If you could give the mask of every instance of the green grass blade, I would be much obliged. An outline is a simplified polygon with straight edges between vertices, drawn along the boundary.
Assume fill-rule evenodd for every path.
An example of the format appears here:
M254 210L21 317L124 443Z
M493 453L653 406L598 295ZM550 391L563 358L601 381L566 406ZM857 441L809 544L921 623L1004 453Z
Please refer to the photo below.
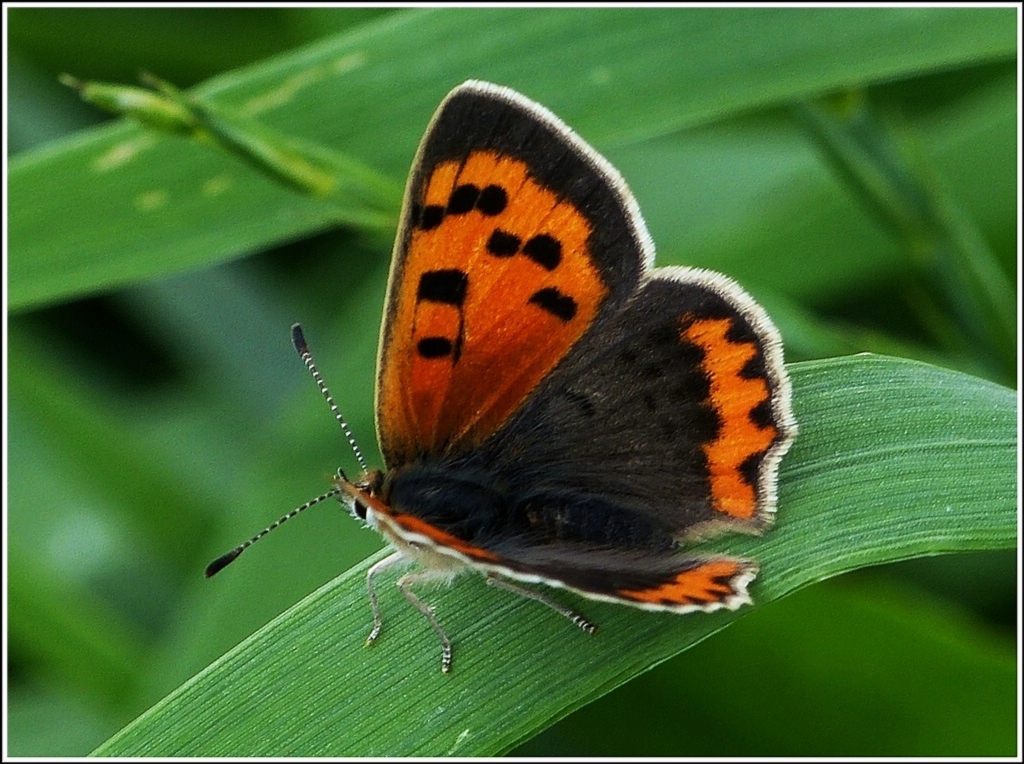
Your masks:
M1018 739L1017 665L1012 637L995 635L957 608L912 586L883 583L887 574L866 572L806 588L756 613L573 714L511 752L515 756L549 756L572 752L572 756L627 757L799 757L1013 757ZM959 554L952 562L969 576L970 560ZM800 735L779 734L795 723Z
M195 94L240 111L295 139L327 146L393 179L398 188L432 109L452 86L472 75L514 86L553 109L601 149L668 133L682 127L841 89L947 68L1015 59L1016 42L1013 9L746 9L619 9L440 9L397 14L282 57L224 75L196 90ZM223 261L344 221L359 222L362 213L292 194L226 155L119 123L13 158L9 175L9 305L14 310Z
M493 755L502 753L568 713L695 644L741 617L743 612L680 617L585 601L578 606L601 626L595 637L584 636L542 607L486 588L477 576L428 595L455 642L455 669L450 677L439 673L439 646L421 618L384 587L385 631L372 651L362 649L369 619L363 580L370 559L311 594L150 709L94 752L106 756L276 756ZM1016 543L1016 396L1011 390L965 375L910 361L864 355L792 365L795 404L801 432L781 471L779 522L764 538L722 539L713 548L758 558L763 570L752 591L759 608L817 581L864 566L947 552L1012 548ZM243 566L220 575L245 575Z
M799 104L794 110L831 163L880 220L889 225L905 244L906 253L926 278L932 281L968 331L967 343L981 343L990 358L1004 362L1003 374L1010 374L1016 365L1016 295L1008 274L1003 272L995 256L956 200L952 199L909 136L900 136L861 94L853 94L840 106L818 103Z

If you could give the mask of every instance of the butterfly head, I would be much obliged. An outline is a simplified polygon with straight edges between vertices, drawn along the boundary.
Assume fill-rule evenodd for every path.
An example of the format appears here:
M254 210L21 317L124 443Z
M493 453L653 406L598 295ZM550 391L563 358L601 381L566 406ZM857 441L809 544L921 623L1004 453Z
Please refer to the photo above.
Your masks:
M385 473L378 469L370 469L361 474L356 480L349 481L341 471L335 478L335 484L341 492L339 497L353 516L371 526L376 525L373 521L373 507L385 501Z

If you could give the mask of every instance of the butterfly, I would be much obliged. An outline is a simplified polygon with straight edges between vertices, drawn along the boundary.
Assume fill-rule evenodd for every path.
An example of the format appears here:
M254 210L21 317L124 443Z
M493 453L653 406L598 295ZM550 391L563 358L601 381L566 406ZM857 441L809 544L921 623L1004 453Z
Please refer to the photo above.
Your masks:
M293 327L293 342L341 422L364 471L352 481L339 469L335 489L283 517L272 528L322 499L337 496L361 520L380 532L396 551L369 568L367 582L373 614L370 644L381 633L382 619L376 583L382 572L396 565L418 564L396 582L404 597L428 620L442 644L442 671L451 670L452 645L437 617L412 588L474 569L490 584L542 602L590 633L595 625L531 584L567 589L588 598L677 613L734 609L751 601L748 587L759 571L755 560L688 551L688 545L725 532L762 533L773 521L779 463L797 434L780 335L764 310L729 277L689 266L653 268L654 248L633 195L613 166L546 108L503 86L468 80L443 99L426 130L408 180L388 283L377 367L376 424L385 469L369 469L320 378L299 326ZM212 576L265 531L208 566Z

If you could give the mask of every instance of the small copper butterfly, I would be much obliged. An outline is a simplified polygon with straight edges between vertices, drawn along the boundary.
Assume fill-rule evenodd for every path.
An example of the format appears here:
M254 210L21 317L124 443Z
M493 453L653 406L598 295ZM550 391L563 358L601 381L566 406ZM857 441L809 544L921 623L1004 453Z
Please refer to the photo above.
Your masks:
M448 94L433 117L413 162L393 255L378 356L375 420L386 469L368 470L316 369L298 325L293 330L295 345L342 424L365 472L351 481L339 470L335 489L291 512L272 527L323 499L336 496L397 550L370 568L367 579L373 613L372 643L383 624L374 582L382 571L398 563L419 563L419 569L398 578L398 589L427 619L442 642L442 671L451 669L451 643L433 612L411 587L477 569L490 583L546 604L589 633L593 624L527 584L547 584L595 599L678 613L732 609L751 601L747 588L759 570L755 561L686 551L686 544L728 531L760 534L774 518L778 464L797 433L779 334L764 310L733 281L718 273L687 267L653 268L654 249L636 202L619 172L551 112L508 88L470 80ZM265 531L208 566L212 576Z

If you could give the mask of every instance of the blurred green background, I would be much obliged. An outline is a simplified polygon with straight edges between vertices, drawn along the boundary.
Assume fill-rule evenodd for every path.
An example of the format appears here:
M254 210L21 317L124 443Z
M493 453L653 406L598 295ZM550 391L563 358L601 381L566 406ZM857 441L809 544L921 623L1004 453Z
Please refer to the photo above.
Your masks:
M551 108L620 168L638 199L658 248L658 262L712 267L736 278L767 307L784 335L788 362L868 351L917 358L1015 387L1016 335L1001 337L924 246L872 206L826 156L793 101L847 95L824 103L871 114L991 256L974 270L1015 295L1017 259L1017 68L1013 9L751 10L606 10L88 9L8 9L10 216L8 346L8 753L25 756L83 755L278 613L381 546L334 505L312 512L260 544L227 579L202 580L206 562L322 489L336 466L355 465L289 342L290 323L300 320L334 397L374 462L372 403L374 359L393 228L338 224L347 213L290 192L217 150L110 121L56 82L61 71L91 80L133 83L142 68L185 88L207 81L203 92L281 131L344 152L400 186L433 108L451 87L472 76L509 84ZM753 612L730 628L551 726L515 752L533 755L1013 755L1017 744L1017 572L1015 551L922 559L848 575ZM84 181L86 149L105 144L161 157L159 178L119 174L117 155L105 154L112 168ZM903 44L935 55L902 59ZM807 57L785 58L803 39Z

